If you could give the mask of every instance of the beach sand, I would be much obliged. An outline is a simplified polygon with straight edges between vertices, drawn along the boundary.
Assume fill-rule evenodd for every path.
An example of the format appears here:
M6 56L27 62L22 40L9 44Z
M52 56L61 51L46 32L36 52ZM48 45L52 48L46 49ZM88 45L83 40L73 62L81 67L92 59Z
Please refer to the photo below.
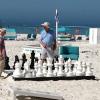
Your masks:
M63 96L64 100L100 100L100 66L100 44L96 45L91 45L87 42L89 41L79 41L75 42L66 42L65 46L66 45L75 45L80 47L80 61L85 60L92 63L93 70L94 74L98 80L67 80L51 81L53 80L47 81L14 81L11 76L5 79L0 79L0 100L11 100L11 93L9 92L9 88L12 87L17 87L21 89L27 89L35 91L48 92L55 93L61 96ZM39 44L38 43L37 41L7 41L5 42L6 46L7 54L10 58L10 63L9 61L10 66L13 66L14 58L15 54L16 55L20 56L20 53L23 47L27 45Z

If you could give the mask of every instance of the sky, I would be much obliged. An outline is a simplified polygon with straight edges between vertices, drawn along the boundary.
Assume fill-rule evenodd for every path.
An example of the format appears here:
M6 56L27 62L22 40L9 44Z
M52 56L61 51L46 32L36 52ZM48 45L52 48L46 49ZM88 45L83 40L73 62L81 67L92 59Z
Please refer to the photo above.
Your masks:
M44 22L45 21L47 21L51 23L51 25L55 25L55 17L54 19L55 14L55 10L58 9L59 17L59 23L60 25L75 26L73 25L80 26L87 26L100 27L100 0L0 0L0 24L7 25L28 25L37 26Z

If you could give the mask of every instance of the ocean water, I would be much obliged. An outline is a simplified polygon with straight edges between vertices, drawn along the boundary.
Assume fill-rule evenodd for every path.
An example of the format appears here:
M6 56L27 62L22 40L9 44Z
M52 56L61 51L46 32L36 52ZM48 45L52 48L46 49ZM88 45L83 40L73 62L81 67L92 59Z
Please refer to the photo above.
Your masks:
M59 28L65 27L64 28L66 29L64 31L60 32L58 32L58 34L62 33L67 34L74 34L87 35L88 37L89 33L89 27L81 26L59 26ZM10 26L12 27L6 27L9 28L14 28L15 29L17 34L19 33L24 34L25 33L30 35L33 34L40 34L40 33L43 28L41 27L34 27L30 26L32 27L26 26L12 26L14 27ZM54 27L51 28L55 31L57 29Z

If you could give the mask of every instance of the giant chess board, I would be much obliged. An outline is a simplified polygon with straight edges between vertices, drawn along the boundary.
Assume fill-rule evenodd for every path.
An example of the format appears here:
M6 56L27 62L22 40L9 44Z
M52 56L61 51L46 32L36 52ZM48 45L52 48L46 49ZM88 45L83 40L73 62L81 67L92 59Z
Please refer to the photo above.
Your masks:
M15 65L15 69L12 76L14 80L35 80L39 81L48 80L72 80L76 79L74 80L85 79L95 79L95 76L93 74L92 67L91 69L92 64L88 62L80 61L74 61L76 62L72 63L71 59L66 60L68 61L64 61L63 57L61 55L56 62L52 63L53 60L51 58L47 58L47 61L44 62L44 64L40 58L37 63L36 61L34 64L34 69L30 69L30 61L27 60L24 64L24 67L22 71L21 66L22 68L21 64L22 66L21 62L17 62Z

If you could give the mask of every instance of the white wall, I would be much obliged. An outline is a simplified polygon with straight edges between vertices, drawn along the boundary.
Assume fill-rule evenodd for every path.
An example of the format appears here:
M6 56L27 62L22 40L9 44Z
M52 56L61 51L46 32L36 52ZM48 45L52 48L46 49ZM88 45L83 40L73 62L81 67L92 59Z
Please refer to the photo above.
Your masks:
M90 28L89 33L89 44L99 44L100 42L100 28Z

